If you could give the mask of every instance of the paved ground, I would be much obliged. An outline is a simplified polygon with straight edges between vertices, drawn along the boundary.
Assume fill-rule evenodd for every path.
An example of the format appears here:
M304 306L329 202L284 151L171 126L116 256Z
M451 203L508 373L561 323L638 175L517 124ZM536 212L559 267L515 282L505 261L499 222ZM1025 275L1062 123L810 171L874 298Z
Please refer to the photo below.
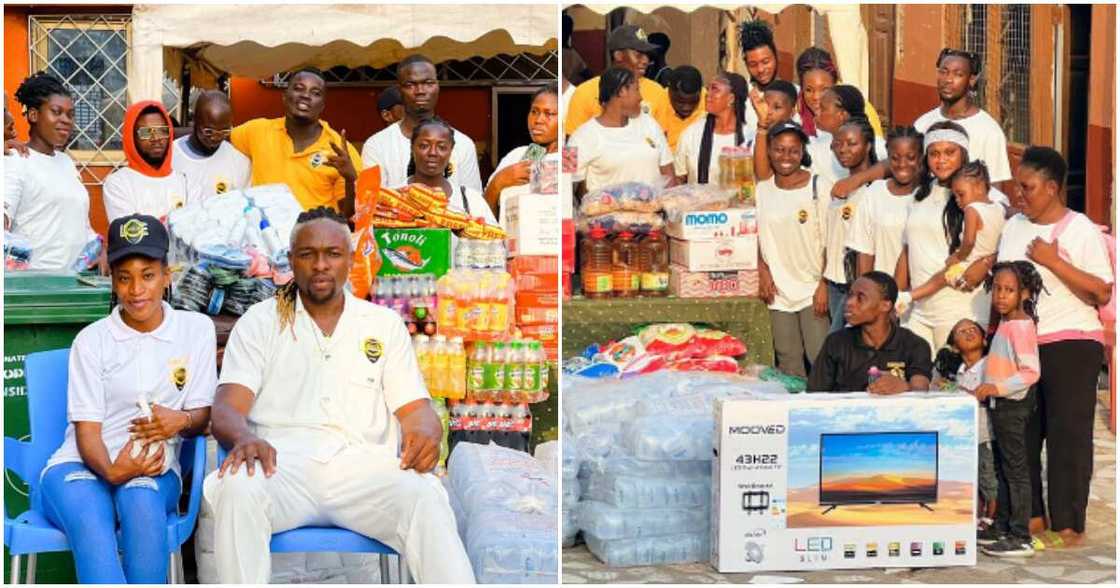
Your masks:
M719 583L979 583L1116 583L1116 458L1115 435L1108 430L1108 392L1102 391L1095 429L1095 470L1089 504L1086 545L1079 548L1046 550L1021 563L1000 560L980 554L977 566L973 568L879 569L791 573L737 574L719 574L706 564L696 564L650 567L607 568L582 545L563 551L563 583L676 583L682 584Z

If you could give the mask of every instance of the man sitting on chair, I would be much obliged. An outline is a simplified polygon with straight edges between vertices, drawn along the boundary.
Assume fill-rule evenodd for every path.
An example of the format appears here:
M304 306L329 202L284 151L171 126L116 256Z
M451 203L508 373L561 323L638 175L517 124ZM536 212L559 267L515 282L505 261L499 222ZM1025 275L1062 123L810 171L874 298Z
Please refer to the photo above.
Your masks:
M344 290L352 264L351 240L346 221L329 208L318 208L301 214L291 236L289 259L295 278L272 298L252 306L235 326L227 345L213 411L213 434L230 452L223 464L205 481L204 494L215 512L215 549L218 579L222 583L267 583L271 575L269 545L272 534L306 526L333 526L348 529L384 543L405 557L411 574L420 583L475 583L472 568L461 542L447 494L438 479L430 473L438 461L441 425L430 403L405 326L395 312L356 298Z

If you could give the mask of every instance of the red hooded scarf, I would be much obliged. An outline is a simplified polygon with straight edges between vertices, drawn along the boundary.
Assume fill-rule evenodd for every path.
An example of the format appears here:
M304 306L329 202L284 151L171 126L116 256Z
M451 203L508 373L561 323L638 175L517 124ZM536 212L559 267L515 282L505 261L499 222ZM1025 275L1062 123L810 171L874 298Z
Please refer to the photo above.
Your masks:
M159 101L140 101L129 106L124 117L123 140L123 148L129 168L146 176L153 177L167 177L171 172L172 153L174 138L174 126L168 113ZM161 165L157 168L148 163L139 152L135 137L135 131L140 113L149 107L153 107L158 110L166 122L170 134L168 147Z

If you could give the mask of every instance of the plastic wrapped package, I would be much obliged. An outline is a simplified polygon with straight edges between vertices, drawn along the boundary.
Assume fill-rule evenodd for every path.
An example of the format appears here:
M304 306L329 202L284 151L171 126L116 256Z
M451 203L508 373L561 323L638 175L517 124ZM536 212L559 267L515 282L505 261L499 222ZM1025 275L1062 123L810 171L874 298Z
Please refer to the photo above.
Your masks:
M8 271L20 271L29 269L31 260L33 253L31 242L22 236L6 231L5 230L4 243L5 266Z
M710 538L708 532L625 539L605 540L585 531L584 538L590 551L599 559L610 567L644 566L707 561L710 556Z
M559 462L560 458L560 444L556 441L550 441L536 446L534 452L534 456L551 476L555 479L559 478L560 470Z
M592 474L583 498L607 503L621 508L682 508L706 506L711 502L711 478L710 473L706 476L691 478L651 478L620 475L609 472L604 475Z
M580 503L576 511L576 523L580 529L602 540L622 539L707 532L710 527L710 514L708 505L698 508L648 509L637 509L621 508L596 501L585 501Z
M564 478L561 489L561 500L562 508L567 509L574 508L579 501L581 490L578 477L574 477L569 479Z
M664 218L660 213L649 212L617 211L593 216L582 216L577 220L576 227L578 232L586 234L594 227L601 227L609 233L614 234L626 231L642 235L647 234L654 230L662 230L665 225Z
M621 446L626 453L640 460L658 461L665 460L712 460L713 448L714 419L711 414L705 415L685 416L663 413L662 415L642 417L630 420L623 424L620 434Z
M576 537L579 531L579 528L576 522L575 513L573 510L565 509L562 512L561 525L562 523L562 546L566 548L574 546L576 542Z
M711 475L711 460L699 461L642 461L629 456L616 456L597 460L589 460L583 463L583 471L590 475L605 475L609 473L621 476L656 478L698 478Z
M662 191L658 196L658 201L670 222L678 222L683 214L687 212L702 210L722 210L732 207L734 192L720 187L716 184L688 184L676 186Z
M562 393L565 424L574 434L600 423L619 423L631 417L636 403L643 398L665 398L671 395L671 388L681 376L662 373L655 373L641 378L636 378L625 382L612 379L607 380L576 377L565 377L563 381L564 389Z
M557 524L555 511L531 515L515 514L499 509L479 511L467 531L464 543L478 583L486 584L557 584L557 575L559 551L557 543Z
M459 443L452 454L448 464L452 487L458 496L469 524L475 519L477 512L485 508L499 507L512 512L529 514L555 512L559 497L555 481L537 460L525 453L493 445ZM486 450L472 450L481 446Z
M581 459L579 453L579 447L574 438L569 432L565 431L562 436L563 444L561 458L561 476L565 481L577 477L579 472Z
M658 197L660 190L647 184L636 182L625 182L600 188L586 193L581 199L579 211L581 216L593 216L622 211L629 211L647 213L654 213L662 210Z

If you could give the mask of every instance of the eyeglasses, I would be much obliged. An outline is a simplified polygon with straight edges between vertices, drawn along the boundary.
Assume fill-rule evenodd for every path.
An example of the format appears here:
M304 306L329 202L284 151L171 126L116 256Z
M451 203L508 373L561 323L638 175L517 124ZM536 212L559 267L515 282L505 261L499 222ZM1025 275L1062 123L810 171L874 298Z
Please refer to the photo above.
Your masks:
M170 127L166 126L150 126L148 127L141 127L137 129L137 135L140 140L147 141L158 139L168 138L170 135Z
M203 137L209 140L223 140L229 137L232 132L232 127L229 128L221 129L204 128L200 129L199 134Z

